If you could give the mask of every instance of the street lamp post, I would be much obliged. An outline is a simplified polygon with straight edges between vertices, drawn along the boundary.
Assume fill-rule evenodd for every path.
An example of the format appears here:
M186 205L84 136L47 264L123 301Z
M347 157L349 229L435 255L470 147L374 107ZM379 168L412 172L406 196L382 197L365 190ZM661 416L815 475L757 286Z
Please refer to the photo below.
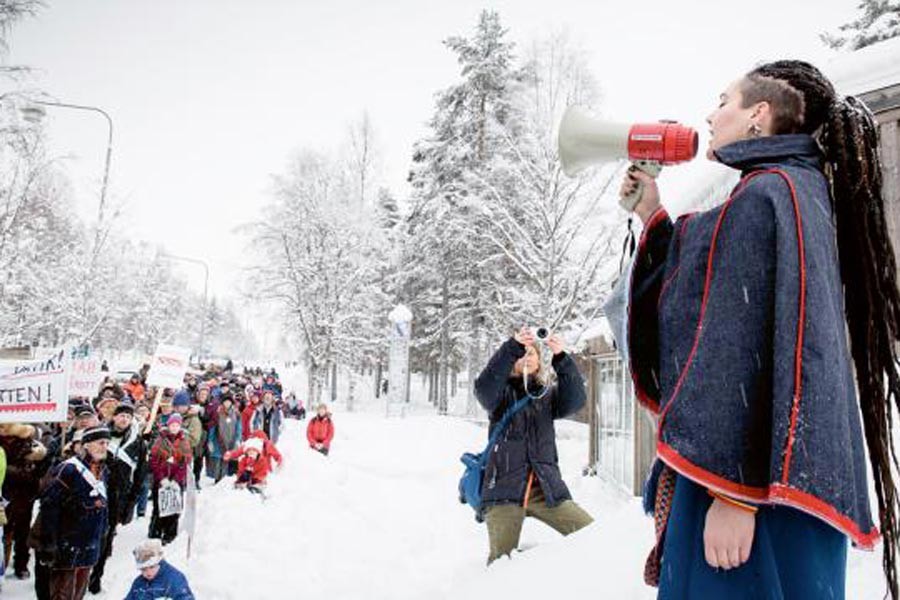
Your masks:
M98 223L97 242L99 243L101 226L104 216L112 149L113 133L113 123L109 114L101 108L87 105L81 105L26 98L29 105L20 108L20 112L26 120L34 122L41 120L46 114L42 106L49 106L89 111L101 114L106 119L108 127L108 138L98 215Z
M201 316L200 345L197 354L198 361L200 360L200 356L204 349L205 341L205 325L208 297L208 290L209 268L207 263L199 259L170 254L171 253L163 253L159 255L164 258L183 261L202 266L205 274L204 279L203 306Z

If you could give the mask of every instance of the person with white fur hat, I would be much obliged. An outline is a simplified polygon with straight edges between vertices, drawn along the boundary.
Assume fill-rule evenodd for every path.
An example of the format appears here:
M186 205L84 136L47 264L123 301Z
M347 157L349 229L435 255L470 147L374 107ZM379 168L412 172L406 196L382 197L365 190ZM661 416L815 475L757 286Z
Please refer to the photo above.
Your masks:
M137 568L141 574L135 579L125 600L195 600L185 575L165 560L162 543L157 539L148 539L137 546L133 552Z

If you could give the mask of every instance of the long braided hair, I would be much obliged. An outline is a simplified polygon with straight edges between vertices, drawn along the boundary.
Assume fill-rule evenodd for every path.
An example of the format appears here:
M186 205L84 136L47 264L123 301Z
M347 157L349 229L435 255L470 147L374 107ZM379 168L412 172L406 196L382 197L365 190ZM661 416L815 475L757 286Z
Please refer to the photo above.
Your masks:
M877 150L877 128L871 112L855 97L839 97L829 80L815 67L802 61L784 60L761 65L746 75L741 85L744 109L759 101L768 101L772 109L774 134L804 133L816 136L825 154L826 172L830 179L846 314L863 423L878 502L883 540L883 567L891 597L898 599L897 551L898 533L898 497L892 466L898 466L892 436L892 405L900 409L900 377L897 359L897 342L900 338L900 298L896 278L897 266L887 227L881 166Z

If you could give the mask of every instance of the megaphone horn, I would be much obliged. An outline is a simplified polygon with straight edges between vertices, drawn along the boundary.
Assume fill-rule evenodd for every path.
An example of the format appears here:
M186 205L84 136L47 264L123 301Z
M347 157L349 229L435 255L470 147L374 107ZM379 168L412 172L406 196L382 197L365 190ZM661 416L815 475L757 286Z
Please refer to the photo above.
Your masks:
M696 131L672 121L644 124L623 124L604 121L595 117L581 107L571 106L566 110L560 125L558 137L559 156L565 174L572 177L590 165L626 158L637 164L655 163L655 167L677 164L691 160L697 154L698 138Z

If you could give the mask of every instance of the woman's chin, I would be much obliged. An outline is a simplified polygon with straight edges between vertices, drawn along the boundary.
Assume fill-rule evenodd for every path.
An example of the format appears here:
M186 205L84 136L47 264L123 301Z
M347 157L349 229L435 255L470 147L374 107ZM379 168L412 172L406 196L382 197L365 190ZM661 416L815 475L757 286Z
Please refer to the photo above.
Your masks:
M716 148L715 148L711 145L710 144L707 148L706 153L706 158L711 161L718 162L718 160L715 154L715 152Z

